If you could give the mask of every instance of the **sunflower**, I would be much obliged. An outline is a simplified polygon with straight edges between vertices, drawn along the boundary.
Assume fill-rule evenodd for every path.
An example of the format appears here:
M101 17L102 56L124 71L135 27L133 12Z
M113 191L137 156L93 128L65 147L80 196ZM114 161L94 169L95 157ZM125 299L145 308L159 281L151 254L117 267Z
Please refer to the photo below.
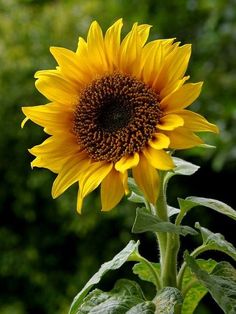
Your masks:
M218 128L200 115L185 109L199 96L203 82L193 83L185 83L190 77L185 75L191 52L191 44L181 45L173 39L158 39L147 43L150 26L134 24L130 32L121 40L122 19L120 19L111 26L104 35L98 23L94 21L89 28L87 39L79 38L77 52L53 46L50 50L59 65L55 69L35 72L36 88L49 100L49 104L22 108L25 118L21 126L29 119L41 126L49 136L43 143L28 150L36 157L32 163L32 167L44 167L57 174L52 189L52 195L55 199L74 183L79 182L77 209L81 213L83 199L101 184L101 196L102 210L107 211L116 206L124 195L129 193L127 181L129 171L146 198L150 203L155 204L159 193L159 170L165 171L172 170L175 166L168 150L190 148L203 144L202 139L194 133L203 131L218 132Z

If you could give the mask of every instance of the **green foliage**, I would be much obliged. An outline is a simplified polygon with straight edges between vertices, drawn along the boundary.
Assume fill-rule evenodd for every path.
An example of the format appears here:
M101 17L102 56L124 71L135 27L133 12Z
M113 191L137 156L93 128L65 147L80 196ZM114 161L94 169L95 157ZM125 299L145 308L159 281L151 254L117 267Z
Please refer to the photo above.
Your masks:
M191 196L184 199L180 199L179 197L178 201L180 208L180 212L177 218L178 223L180 223L185 215L186 215L188 211L197 206L203 206L214 210L218 212L235 220L236 218L236 212L233 208L226 204L220 201L213 199L206 198L200 197Z
M96 289L91 292L83 301L83 302L77 309L75 313L78 314L90 314L94 313L99 314L99 313L108 314L123 314L127 313L132 314L132 313L141 314L154 314L155 306L151 301L145 301L142 291L138 284L136 282L124 279L120 279L115 285L113 289L109 292L104 292L100 290Z
M158 263L151 263L151 267L144 262L138 262L140 263L136 263L133 267L133 273L137 275L138 275L141 280L147 281L153 284L158 287L156 282L156 278L155 273L157 273L160 277L160 264Z
M207 229L208 228L201 227L199 223L196 223L196 228L198 228L201 232L203 243L201 251L213 250L220 251L224 253L229 256L236 261L236 250L235 248L232 244L225 240L224 236L218 233L214 233Z
M130 241L128 245L110 261L103 264L100 268L98 272L94 274L94 275L87 283L82 290L78 293L73 302L69 313L72 314L76 314L81 303L82 303L83 299L91 288L100 281L103 276L110 270L114 270L120 268L129 258L132 254L136 252L138 247L138 243L133 242L135 241Z
M225 262L221 262L216 265L212 273L208 274L205 270L201 269L193 258L189 254L185 254L185 259L188 265L191 270L196 276L201 283L208 289L213 298L222 309L224 313L231 314L235 313L236 309L236 270L229 263Z
M194 311L203 297L205 296L208 291L206 287L197 280L196 276L192 273L191 272L189 267L188 266L184 273L183 282L184 300L181 314L190 314L194 313ZM217 263L217 262L211 259L207 260L199 259L196 261L199 267L204 270L208 273L211 273Z
M197 231L190 227L181 225L182 226L177 226L174 224L170 222L161 221L158 217L150 213L144 208L137 208L136 212L136 216L132 230L133 233L142 233L147 231L158 232L167 232L181 235L186 236L187 234L196 235L198 234Z
M167 287L160 291L160 292L155 299L155 302L158 314L174 314L174 313L176 306L181 305L183 301L183 299L181 293L178 289L171 287Z

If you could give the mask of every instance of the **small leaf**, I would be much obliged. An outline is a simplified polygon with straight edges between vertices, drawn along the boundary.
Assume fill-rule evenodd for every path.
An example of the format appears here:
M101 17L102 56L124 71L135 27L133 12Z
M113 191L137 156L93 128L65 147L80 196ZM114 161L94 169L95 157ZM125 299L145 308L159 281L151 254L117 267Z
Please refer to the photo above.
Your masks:
M193 206L196 206L201 205L209 208L214 210L231 218L235 220L236 220L236 211L228 205L220 201L213 199L198 197L190 196L192 197L187 197L186 200L194 203L195 205Z
M155 299L156 309L156 314L174 314L175 306L177 305L181 305L183 301L183 299L180 291L176 288L171 287L167 287L163 289L162 289L158 295Z
M125 279L121 279L117 281L114 287L111 292L114 293L116 293L120 295L129 296L134 296L140 299L144 299L144 296L142 291L139 285L134 281L129 280Z
M216 265L212 273L213 274L209 274L205 271L200 268L193 257L192 257L187 253L185 253L185 260L187 264L198 279L208 290L213 298L225 313L230 314L236 314L236 270L229 263L225 262L221 262Z
M167 232L176 234L180 234L184 236L188 234L195 235L199 234L194 229L188 226L177 226L174 224L170 222L165 222L161 221L158 217L153 215L150 213L144 208L137 208L136 212L136 216L134 224L132 228L132 232L135 233L141 233L149 231L154 232Z
M190 210L197 205L193 202L189 200L185 199L178 198L178 202L180 207L180 212L177 217L176 219L176 223L177 221L179 225L180 224L182 220L189 210Z
M144 310L146 314L154 314L155 308L154 303L145 301L142 291L140 287L136 282L130 280L122 279L115 284L113 289L109 292L104 292L98 289L94 290L85 297L82 303L77 308L76 314L114 314L137 313L142 313L141 310ZM133 311L136 310L136 312Z
M128 259L134 252L138 250L138 248L139 242L135 243L134 241L130 241L127 246L110 261L103 264L100 268L98 272L94 274L94 275L87 283L84 287L76 296L73 301L70 309L69 314L76 314L77 312L78 307L82 301L85 296L94 285L98 283L105 274L110 270L114 270L120 268Z
M141 280L147 281L153 283L156 287L156 281L154 273L150 269L147 264L143 262L139 262L134 265L132 270L134 274L138 275ZM158 263L153 263L149 262L152 266L154 271L160 276L160 264Z
M191 273L189 267L187 267L184 274L183 280L182 291L183 291L187 288L189 284L194 283L191 287L187 292L184 298L184 301L182 306L182 310L181 314L192 314L201 300L205 295L208 291L207 288L198 281L194 282L197 279L195 275ZM200 268L204 270L208 273L211 273L217 263L217 262L211 259L207 260L199 259L196 261Z
M145 205L145 201L144 197L137 194L133 192L131 192L131 194L128 198L129 201L136 203L144 203Z
M180 209L167 205L168 215L168 217L170 217L176 214L179 214L180 210Z
M189 176L195 173L200 167L184 160L176 157L172 157L173 160L176 167L172 170L174 171L169 171L166 175L165 180L168 181L172 176L177 175L185 175Z
M211 250L215 250L220 251L226 254L232 258L236 261L236 249L230 242L226 241L223 235L219 233L214 233L207 229L208 228L201 227L199 223L196 223L194 226L200 230L205 248L204 251Z
M174 169L174 173L177 174L181 175L185 175L189 176L195 173L200 167L192 163L186 161L182 159L176 157L172 157L175 165L177 166Z
M131 191L135 193L137 195L143 197L143 194L142 193L135 182L135 180L133 178L129 177L128 180L128 185Z

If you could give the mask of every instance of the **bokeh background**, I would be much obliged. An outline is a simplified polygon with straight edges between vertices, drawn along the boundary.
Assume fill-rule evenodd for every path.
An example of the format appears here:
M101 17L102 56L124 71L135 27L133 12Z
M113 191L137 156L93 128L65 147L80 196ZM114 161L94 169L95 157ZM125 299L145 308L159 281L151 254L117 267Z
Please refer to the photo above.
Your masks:
M78 35L86 36L89 25L94 19L98 20L104 30L120 17L124 17L124 33L129 30L133 22L153 24L151 38L170 38L175 37L183 43L193 43L193 52L188 72L192 82L205 81L202 95L192 107L219 126L221 131L220 136L204 136L209 144L215 145L217 149L196 149L186 152L179 152L178 155L200 165L201 169L191 178L175 177L169 185L169 204L176 206L176 198L192 195L216 198L236 208L235 192L236 160L236 16L236 0L165 0L70 0L66 1L0 0L0 179L0 314L66 314L73 298L102 263L110 259L132 239L138 238L130 232L136 208L125 200L115 209L109 213L99 213L100 203L98 191L87 197L82 215L76 214L76 186L72 187L57 200L52 200L50 192L55 175L44 169L31 170L30 165L32 158L26 149L42 142L45 137L41 128L28 121L25 129L19 129L23 117L21 106L44 104L46 100L35 90L33 76L36 70L56 67L55 62L49 52L49 46L61 46L76 50ZM229 218L202 208L195 208L189 216L188 222L193 225L196 220L215 232L224 233L227 240L235 243L235 227ZM110 290L117 275L130 278L136 278L131 273L131 265L126 265L120 270L105 277L100 287ZM156 262L156 252L152 252L155 241L151 235L141 235L141 253ZM222 313L209 298L205 296L203 304L197 308L196 313ZM200 241L198 237L190 238L184 239L184 245L190 249ZM144 284L144 289L148 296L153 293L152 287ZM217 259L223 258L220 254L210 255Z

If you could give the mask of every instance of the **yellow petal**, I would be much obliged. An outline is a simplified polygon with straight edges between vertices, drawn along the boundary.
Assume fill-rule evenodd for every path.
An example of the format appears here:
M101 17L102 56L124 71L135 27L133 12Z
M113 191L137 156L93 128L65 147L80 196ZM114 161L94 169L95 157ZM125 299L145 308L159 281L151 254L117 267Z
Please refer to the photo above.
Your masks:
M178 113L184 120L184 127L191 130L192 131L198 132L207 131L217 133L219 133L219 130L217 126L213 124L208 122L204 117L196 113L186 110L180 110L182 111L178 111Z
M146 159L141 153L140 155L140 161L137 167L133 168L132 171L133 176L135 181L140 189L143 193L145 197L150 203L155 204L157 200L159 193L160 185L160 181L158 173L156 169L150 165L148 161Z
M60 67L61 70L66 77L75 82L81 86L82 86L88 83L91 78L91 76L86 62L82 62L78 56L78 54L74 53L74 52L64 48L60 47L52 47L51 46L50 51L58 63Z
M185 108L194 102L198 97L201 91L202 86L203 82L198 82L200 83L189 83L184 85L174 92L168 96L167 96L161 101L160 105L163 110L168 113L171 112Z
M119 66L119 70L122 72L126 73L131 74L133 69L134 69L134 64L138 61L141 54L141 44L139 40L140 39L138 33L137 23L135 23L132 29L126 36L123 40L120 47Z
M158 129L165 130L173 130L178 127L184 125L184 119L178 115L176 114L168 114L164 116L160 119L160 120L157 126Z
M157 74L160 70L163 58L163 53L162 42L159 40L151 42L149 42L143 49L142 54L142 58L143 60L141 61L143 69L143 74L142 74L144 82L152 86L152 84L156 78Z
M133 167L137 166L137 165L139 161L139 154L135 152L133 155L130 155L122 157L117 163L116 161L115 168L116 170L121 172L123 173L129 169L133 168Z
M149 163L155 168L162 170L169 170L174 168L174 164L172 159L168 153L167 153L163 150L157 150L149 146L150 147L145 148L143 151L144 154Z
M62 106L59 104L49 103L51 104L29 107L22 107L22 110L26 117L42 127L46 128L45 131L49 134L58 133L56 132L61 132L67 129L69 133L73 117L73 112L70 107ZM23 125L27 120L25 119L22 123Z
M66 163L63 166L53 184L52 189L52 198L56 198L60 195L68 188L74 183L78 181L80 173L84 170L89 166L89 159L85 157L86 156L82 153L68 159Z
M104 73L108 70L108 65L107 65L104 42L103 34L101 28L97 22L98 21L94 21L90 26L87 38L87 43L88 51L90 58L91 63L92 62L93 66L99 70Z
M124 188L120 177L120 173L118 172L113 168L110 172L101 183L101 193L102 211L108 211L116 206L120 201L124 194Z
M128 195L129 194L128 179L128 173L126 170L125 172L121 173L123 172L119 172L120 178L123 185L124 191L125 191L125 195Z
M55 101L62 104L72 105L78 102L78 90L74 87L72 83L58 73L58 74L53 73L49 71L38 71L35 76L38 79L35 84L36 88L46 97L51 101ZM78 88L79 90L79 85Z
M175 44L175 48L170 52L168 56L167 56L162 68L153 85L159 92L165 87L173 81L177 80L182 78L186 71L189 60L191 53L191 45L186 45L179 47Z
M112 163L96 162L92 164L91 164L88 169L87 169L82 173L80 175L79 185L79 189L77 201L77 210L80 214L82 206L84 197L97 188L103 180L108 174L111 170L113 166Z
M77 155L80 151L80 148L73 138L69 136L68 137L64 137L60 136L52 136L45 140L42 144L34 146L34 147L28 150L33 155L38 157L32 161L31 166L33 167L41 167L49 169L55 173L59 173L62 167L69 157L73 155Z
M77 56L78 54L79 60L83 60L87 58L88 56L88 49L86 41L81 37L79 37L77 50L76 51Z
M21 124L21 128L23 128L24 127L26 123L29 119L28 117L25 117L22 122ZM23 108L22 106L22 112L23 110L24 106Z
M186 128L182 127L180 127L172 131L167 131L165 132L168 137L169 137L170 141L170 148L177 149L185 149L194 147L199 145L203 143L202 139L201 139L191 131Z
M182 79L174 80L170 83L165 86L161 91L160 94L160 98L163 99L167 96L171 94L177 90L182 86L183 86L186 81L191 77L189 76L184 76Z
M138 36L139 34L139 39L141 47L143 47L145 44L149 36L149 32L150 32L151 25L146 24L142 24L137 26Z
M152 138L149 142L149 145L155 149L159 150L161 149L168 148L170 143L170 141L168 137L164 134L160 133L155 133Z
M110 70L117 66L119 49L120 49L120 35L123 24L122 19L120 19L114 23L106 32L104 41L105 45L105 48L107 56L109 63Z

